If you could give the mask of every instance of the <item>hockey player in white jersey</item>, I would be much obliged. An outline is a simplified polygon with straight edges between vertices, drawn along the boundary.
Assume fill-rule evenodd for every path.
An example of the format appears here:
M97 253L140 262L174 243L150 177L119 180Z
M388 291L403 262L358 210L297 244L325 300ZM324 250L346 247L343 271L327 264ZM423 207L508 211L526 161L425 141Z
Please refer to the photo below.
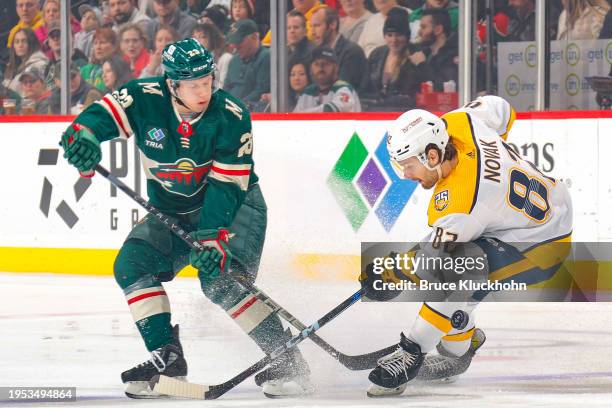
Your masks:
M520 157L505 141L515 119L515 112L506 100L493 96L483 96L460 109L447 113L440 118L424 110L411 110L401 115L388 133L387 144L392 166L400 178L419 182L424 189L434 189L428 210L428 222L432 229L424 241L431 247L447 247L449 242L474 242L479 240L512 252L514 256L489 260L488 279L501 281L511 279L535 286L553 278L562 268L566 253L555 256L541 256L546 247L571 240L572 224L572 208L570 196L564 184L543 174L534 166ZM408 381L416 377L423 365L424 355L437 347L441 355L459 357L468 352L475 333L483 335L474 325L473 312L477 302L425 302L422 306L411 329L406 334L402 333L397 351L379 360L378 365L369 375L371 385L367 395L375 397L401 394L406 388Z

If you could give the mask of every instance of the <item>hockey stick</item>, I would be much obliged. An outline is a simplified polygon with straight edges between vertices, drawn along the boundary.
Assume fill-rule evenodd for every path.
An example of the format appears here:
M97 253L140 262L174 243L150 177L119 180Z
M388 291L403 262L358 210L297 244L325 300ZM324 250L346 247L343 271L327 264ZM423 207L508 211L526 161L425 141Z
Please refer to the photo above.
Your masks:
M363 370L375 368L378 360L384 356L389 354L396 350L398 346L397 344L369 353L360 355L347 355L340 352L316 334L312 334L309 338L331 356L348 369L353 370ZM259 299L271 308L274 312L278 312L282 318L299 330L303 330L307 327L303 323L278 304L245 278L241 276L233 276L237 281L246 288Z
M172 218L164 214L103 167L99 164L95 166L95 170L115 186L134 200L161 222L192 248L203 250L203 246L186 231ZM375 367L378 359L394 351L398 345L393 345L373 352L361 355L347 355L340 352L324 340L315 334L311 334L310 339L343 365L350 370L361 370L370 369ZM278 312L281 317L301 331L305 330L306 326L257 287L244 278L229 274L235 280L272 309L272 313Z
M363 289L360 289L310 326L306 328L286 342L278 347L269 354L245 370L229 380L223 383L216 385L203 385L191 383L162 375L153 377L149 382L152 390L161 394L177 397L197 399L214 399L218 398L252 375L259 371L279 356L294 347L340 314L360 299L363 294Z

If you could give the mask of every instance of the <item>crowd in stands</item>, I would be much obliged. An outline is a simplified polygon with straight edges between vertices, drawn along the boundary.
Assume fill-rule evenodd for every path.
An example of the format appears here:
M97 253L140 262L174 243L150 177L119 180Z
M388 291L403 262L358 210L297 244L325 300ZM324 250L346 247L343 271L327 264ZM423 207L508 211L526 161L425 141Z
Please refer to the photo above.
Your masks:
M416 106L416 96L421 92L454 92L458 79L458 2L450 0L287 0L287 51L289 67L290 110L298 112L350 112L383 110L402 111ZM270 86L270 44L273 39L269 30L270 0L71 0L70 31L72 37L70 74L71 111L76 114L108 92L112 92L131 79L162 75L161 52L168 43L192 36L213 53L217 67L214 85L240 97L254 112L269 111L271 103ZM3 0L0 10L3 16L0 26L0 114L60 114L60 41L63 28L60 24L60 0ZM549 9L549 35L552 40L580 40L612 37L611 7L607 0L553 0ZM494 41L533 41L535 37L535 0L495 0ZM477 29L477 40L485 47L486 24L482 18Z

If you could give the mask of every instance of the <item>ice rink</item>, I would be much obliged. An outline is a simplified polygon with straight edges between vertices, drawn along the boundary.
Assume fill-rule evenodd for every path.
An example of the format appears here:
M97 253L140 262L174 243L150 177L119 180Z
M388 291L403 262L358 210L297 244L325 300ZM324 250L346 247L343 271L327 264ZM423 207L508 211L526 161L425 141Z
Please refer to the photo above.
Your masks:
M317 392L308 399L272 400L265 398L251 378L216 401L131 400L124 396L119 373L147 359L148 355L133 323L122 293L111 277L91 277L0 273L0 335L1 339L0 386L77 386L77 402L64 405L77 407L126 406L298 407L368 407L379 406L440 407L612 407L612 304L578 304L481 304L476 321L489 338L468 371L454 383L430 385L415 383L399 398L373 400L366 397L368 371L350 372L306 339L301 347L312 369ZM165 285L173 307L173 322L181 324L181 339L189 365L189 379L194 382L217 383L227 380L263 356L257 348L223 312L204 298L199 289L199 281L192 279L178 279ZM409 329L418 305L402 303L363 303L359 302L323 329L318 334L346 354L361 354L398 342L400 331ZM268 294L306 324L310 324L357 289L354 283L334 284L305 281L294 282L262 277L257 283ZM64 406L60 404L0 404L2 406Z

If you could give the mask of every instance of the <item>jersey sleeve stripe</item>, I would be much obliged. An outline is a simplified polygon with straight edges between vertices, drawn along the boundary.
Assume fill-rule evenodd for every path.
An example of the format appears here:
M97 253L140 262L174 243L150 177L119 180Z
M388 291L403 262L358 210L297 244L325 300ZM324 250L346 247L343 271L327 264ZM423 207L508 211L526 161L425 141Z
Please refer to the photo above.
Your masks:
M109 114L112 118L120 132L120 135L125 138L129 138L133 132L126 115L123 109L113 97L109 93L103 97L101 101L95 102L100 104Z
M480 180L481 168L481 159L479 151L473 124L471 118L469 114L467 114L467 120L469 124L471 134L474 146L476 147L475 149L477 164L476 178L476 182L474 194L472 203L470 209L469 213L471 213L476 205L478 196Z
M220 174L232 176L242 176L246 175L246 176L250 175L251 171L251 164L241 164L237 165L225 164L217 162L213 162L212 170Z
M506 128L506 132L500 136L505 141L507 140L509 132L513 125L516 119L516 113L515 111L511 106L510 111L510 115Z
M251 164L226 164L213 161L211 171L208 176L223 182L236 184L241 190L245 191L247 190L252 166Z
M213 168L208 177L227 183L232 183L237 185L241 190L246 191L248 187L249 179L249 175L241 176L234 176L221 174L217 172Z

